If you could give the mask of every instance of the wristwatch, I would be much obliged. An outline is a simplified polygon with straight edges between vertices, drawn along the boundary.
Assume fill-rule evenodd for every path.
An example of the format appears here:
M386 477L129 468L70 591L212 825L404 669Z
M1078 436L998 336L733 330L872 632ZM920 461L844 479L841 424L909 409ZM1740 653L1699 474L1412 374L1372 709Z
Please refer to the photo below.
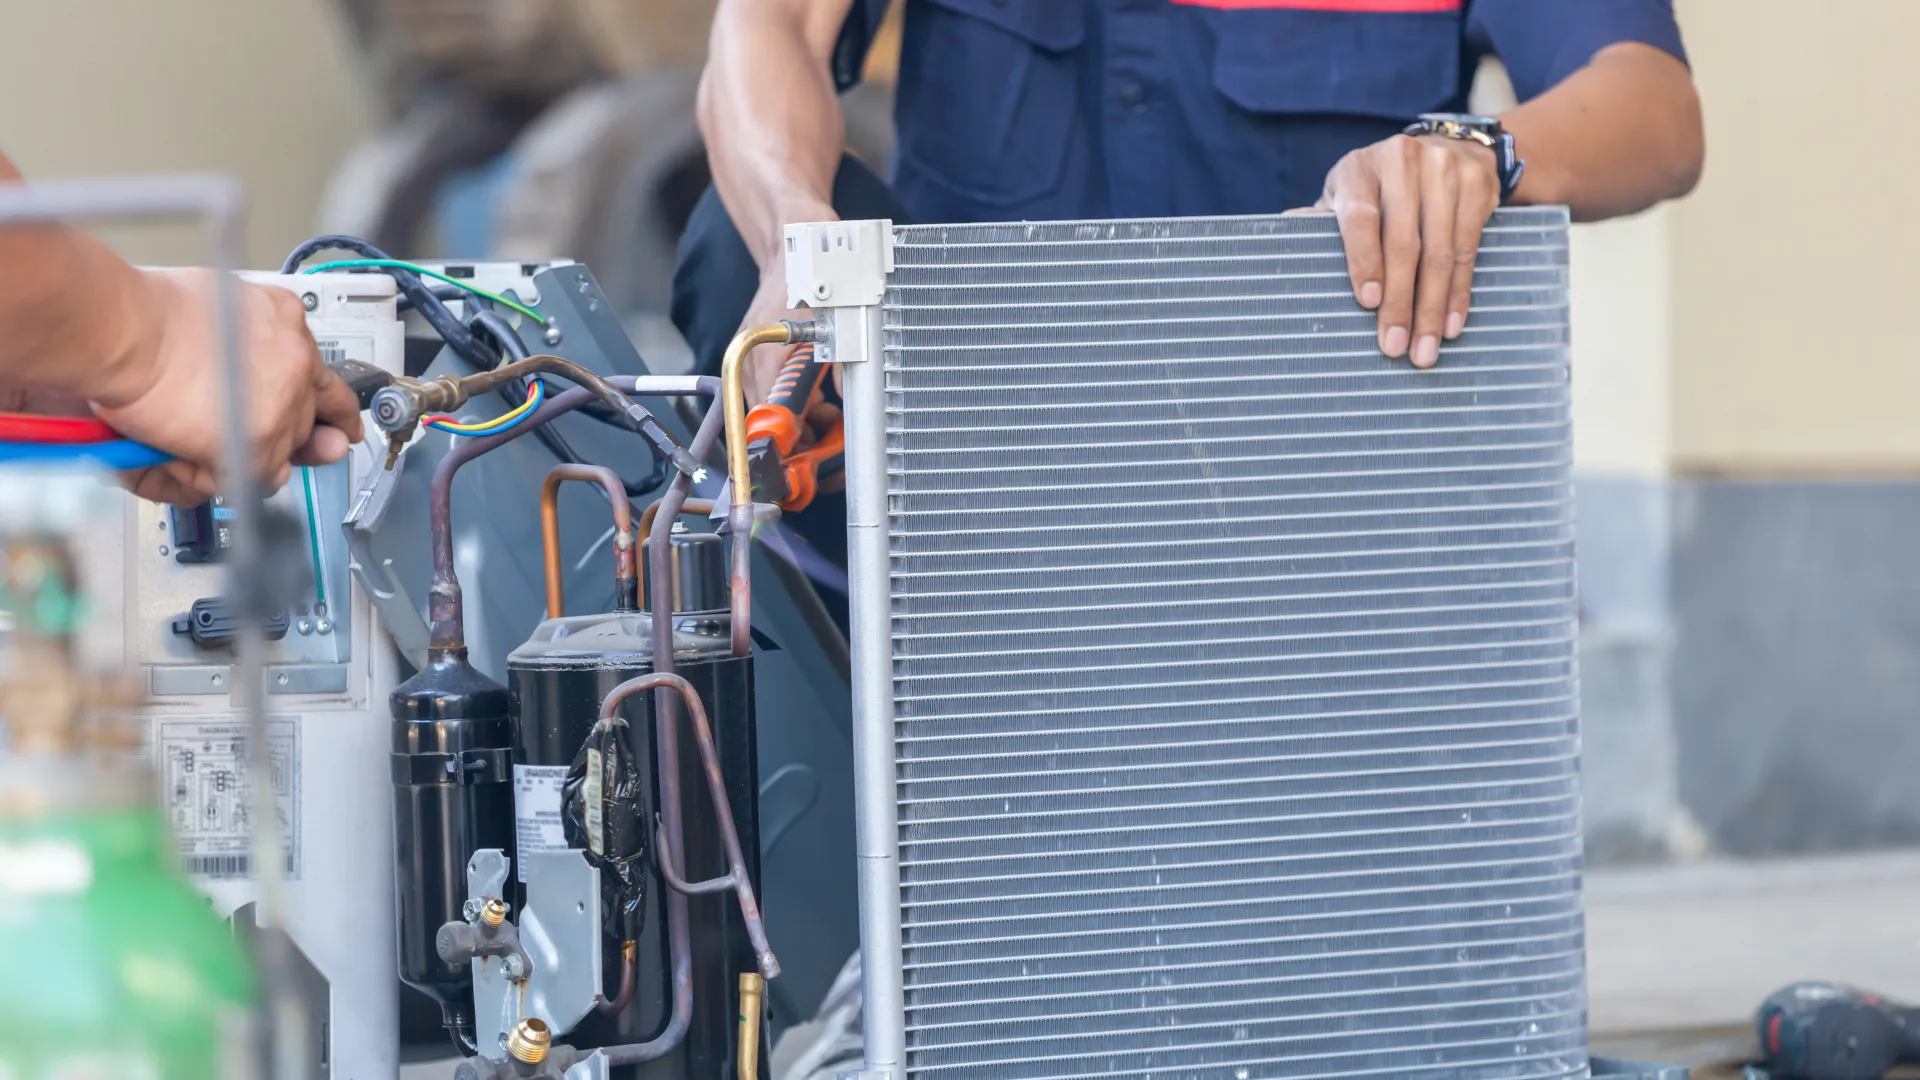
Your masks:
M1520 182L1525 170L1525 162L1518 157L1513 136L1505 131L1497 118L1477 115L1449 113L1420 114L1417 121L1404 129L1403 134L1410 136L1432 135L1477 142L1491 149L1495 154L1497 173L1501 186L1501 203L1507 202Z

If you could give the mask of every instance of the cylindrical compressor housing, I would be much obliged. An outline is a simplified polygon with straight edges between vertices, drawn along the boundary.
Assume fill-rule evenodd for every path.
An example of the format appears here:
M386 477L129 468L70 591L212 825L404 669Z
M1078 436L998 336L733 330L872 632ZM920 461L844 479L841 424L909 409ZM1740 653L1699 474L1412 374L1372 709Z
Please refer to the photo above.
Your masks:
M442 924L460 919L468 895L467 864L477 849L496 848L513 853L514 828L507 690L469 665L463 650L434 650L426 668L394 690L389 700L393 717L391 762L394 800L399 963L401 980L441 1002L444 1021L457 1040L471 1022L472 981L467 965L452 966L439 957L434 942Z
M508 659L518 851L565 848L561 786L608 693L622 682L652 672L651 616L646 612L617 612L547 619ZM675 671L694 686L708 710L739 837L756 891L760 887L752 659L731 656L723 541L714 535L681 532L675 535L676 591L688 602L714 605L675 613ZM754 971L756 962L732 892L688 898L694 991L692 1025L678 1049L659 1061L613 1071L619 1079L732 1076L738 1022L732 999L739 971ZM651 1040L667 1026L671 1008L670 958L663 883L651 850L633 996L624 1010L614 1015L592 1014L559 1040L581 1049ZM692 728L681 714L678 744L686 872L693 881L722 876L728 870ZM636 694L622 706L651 816L661 812L653 694ZM609 998L621 964L620 943L611 931L602 940ZM714 578L703 580L694 567L706 566Z

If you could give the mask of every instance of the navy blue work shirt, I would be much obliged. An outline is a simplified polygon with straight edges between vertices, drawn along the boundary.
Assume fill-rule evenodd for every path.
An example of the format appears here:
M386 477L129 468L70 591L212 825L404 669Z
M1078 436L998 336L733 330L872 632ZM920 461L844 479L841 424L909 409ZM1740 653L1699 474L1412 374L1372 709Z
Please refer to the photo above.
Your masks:
M1685 58L1670 0L906 0L892 185L916 222L947 222L1272 213L1313 204L1330 169L1344 154L1392 136L1423 111L1463 111L1476 65L1489 52L1501 58L1522 101L1551 88L1612 43L1638 40ZM834 56L836 82L853 85L887 0L857 0Z

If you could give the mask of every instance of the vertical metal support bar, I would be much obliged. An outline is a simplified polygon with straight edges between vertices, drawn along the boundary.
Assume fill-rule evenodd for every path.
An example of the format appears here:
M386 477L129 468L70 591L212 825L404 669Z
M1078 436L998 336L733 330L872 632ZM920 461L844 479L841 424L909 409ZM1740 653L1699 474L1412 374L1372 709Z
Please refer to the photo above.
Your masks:
M835 348L842 370L845 413L855 789L866 1074L904 1076L904 1005L891 612L886 391L880 306L835 310ZM858 319L850 334L840 332L841 324Z
M898 1080L905 1075L905 1030L891 612L886 370L884 360L884 302L893 262L893 225L884 219L786 225L784 247L789 305L810 305L827 331L816 343L815 361L841 364L846 458L857 879L860 913L865 1061L862 1080Z

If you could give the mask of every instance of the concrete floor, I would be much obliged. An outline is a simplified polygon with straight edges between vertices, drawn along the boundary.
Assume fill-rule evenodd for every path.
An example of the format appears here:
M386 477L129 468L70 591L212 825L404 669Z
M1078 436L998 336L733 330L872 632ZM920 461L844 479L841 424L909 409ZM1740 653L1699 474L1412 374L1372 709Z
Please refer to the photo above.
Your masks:
M1591 873L1587 882L1590 1019L1597 1050L1617 1056L1705 1063L1743 1054L1752 1010L1768 993L1796 979L1822 978L1854 983L1897 999L1920 1003L1920 850L1870 854L1746 862L1709 860L1682 866ZM402 1070L402 1080L448 1080L452 1062L414 1065Z

